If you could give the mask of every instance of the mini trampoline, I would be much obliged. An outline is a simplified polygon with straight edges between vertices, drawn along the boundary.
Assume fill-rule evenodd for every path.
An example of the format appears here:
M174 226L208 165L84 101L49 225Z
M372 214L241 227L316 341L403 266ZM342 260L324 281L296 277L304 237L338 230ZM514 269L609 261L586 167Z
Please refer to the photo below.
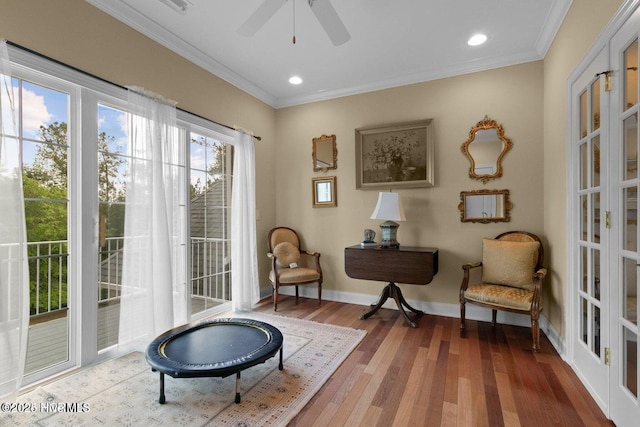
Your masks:
M146 352L146 360L151 365L152 370L160 372L160 390L159 403L165 403L164 382L164 374L177 378L212 377L225 377L236 373L236 389L235 402L240 404L240 389L241 371L264 362L280 351L279 369L283 370L283 337L281 332L273 326L256 320L235 318L225 319L216 319L196 324L188 324L170 330L159 336L150 343Z

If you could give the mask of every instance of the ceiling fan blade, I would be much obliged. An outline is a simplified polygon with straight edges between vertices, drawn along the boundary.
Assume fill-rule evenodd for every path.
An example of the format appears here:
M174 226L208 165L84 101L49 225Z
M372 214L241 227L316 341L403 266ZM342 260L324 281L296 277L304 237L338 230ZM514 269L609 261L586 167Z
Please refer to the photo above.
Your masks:
M339 46L349 41L351 37L339 16L329 0L309 0L310 7L319 22L335 46Z
M238 33L245 36L250 37L256 34L273 15L285 4L287 0L265 0L242 25L238 30Z

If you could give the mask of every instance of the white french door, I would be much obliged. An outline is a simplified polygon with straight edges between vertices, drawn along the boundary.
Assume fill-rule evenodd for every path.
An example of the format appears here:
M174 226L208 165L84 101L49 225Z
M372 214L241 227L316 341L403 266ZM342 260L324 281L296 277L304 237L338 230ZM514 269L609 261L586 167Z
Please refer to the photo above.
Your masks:
M640 176L638 169L638 154L640 150L640 140L638 131L639 99L638 55L640 31L640 9L635 9L615 30L600 50L572 82L570 91L571 131L570 210L573 221L569 221L570 240L569 287L570 307L569 334L571 357L575 370L608 416L619 427L636 426L640 417L638 361L640 331L637 322L640 257L638 219Z
M615 215L611 249L609 256L612 284L610 291L610 342L611 346L610 393L610 417L619 427L637 425L640 414L640 402L638 398L638 345L639 339L638 318L638 270L640 266L640 252L638 234L638 189L640 185L640 176L638 172L638 154L640 150L638 134L638 116L640 109L638 93L638 41L640 34L640 10L637 10L612 38L610 46L610 64L615 73L612 80L610 112L611 138L616 141L611 148L612 159L610 163L612 171L609 187Z
M573 161L571 192L572 211L575 219L571 224L572 264L568 267L571 273L576 273L571 281L572 337L573 360L583 380L601 407L607 407L608 397L609 370L605 363L605 350L609 345L606 331L608 327L607 308L608 270L605 257L609 234L608 198L606 185L608 149L609 145L607 129L608 121L607 96L602 82L607 77L599 73L608 69L608 53L604 48L575 81L571 88L571 157Z

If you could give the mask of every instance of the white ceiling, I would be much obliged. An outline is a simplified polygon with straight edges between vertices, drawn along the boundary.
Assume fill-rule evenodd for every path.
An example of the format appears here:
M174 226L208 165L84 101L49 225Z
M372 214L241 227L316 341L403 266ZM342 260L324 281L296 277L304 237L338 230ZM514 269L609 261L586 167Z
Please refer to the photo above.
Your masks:
M538 60L544 57L570 5L572 0L330 0L351 35L351 40L340 46L334 46L312 13L306 0L289 0L253 37L242 36L236 31L264 0L189 0L190 6L183 15L159 0L86 0L110 15L214 74L276 108L300 104ZM479 31L488 34L488 40L483 46L473 48L465 44L468 38ZM287 82L293 73L301 76L304 82L296 87ZM294 2L296 45L292 42Z

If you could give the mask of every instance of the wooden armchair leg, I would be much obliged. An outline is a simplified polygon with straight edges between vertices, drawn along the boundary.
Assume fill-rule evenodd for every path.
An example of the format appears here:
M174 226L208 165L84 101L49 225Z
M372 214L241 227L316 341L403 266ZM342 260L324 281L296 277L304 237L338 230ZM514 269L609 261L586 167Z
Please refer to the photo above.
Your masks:
M279 288L275 287L273 289L273 295L274 311L277 311L278 297L278 289Z
M318 301L319 305L321 305L322 297L321 299L322 293L322 285L320 282L318 285Z
M465 326L466 308L466 304L463 302L461 302L460 305L460 328L461 332L465 330L466 324Z
M531 328L533 343L533 351L536 352L540 350L540 346L539 342L540 340L539 335L539 326L538 319L536 319L532 318L531 324Z
M298 303L299 295L299 288L296 284L295 288L296 304Z
M497 315L497 310L493 309L492 312L492 326L495 327L497 322L496 323Z

